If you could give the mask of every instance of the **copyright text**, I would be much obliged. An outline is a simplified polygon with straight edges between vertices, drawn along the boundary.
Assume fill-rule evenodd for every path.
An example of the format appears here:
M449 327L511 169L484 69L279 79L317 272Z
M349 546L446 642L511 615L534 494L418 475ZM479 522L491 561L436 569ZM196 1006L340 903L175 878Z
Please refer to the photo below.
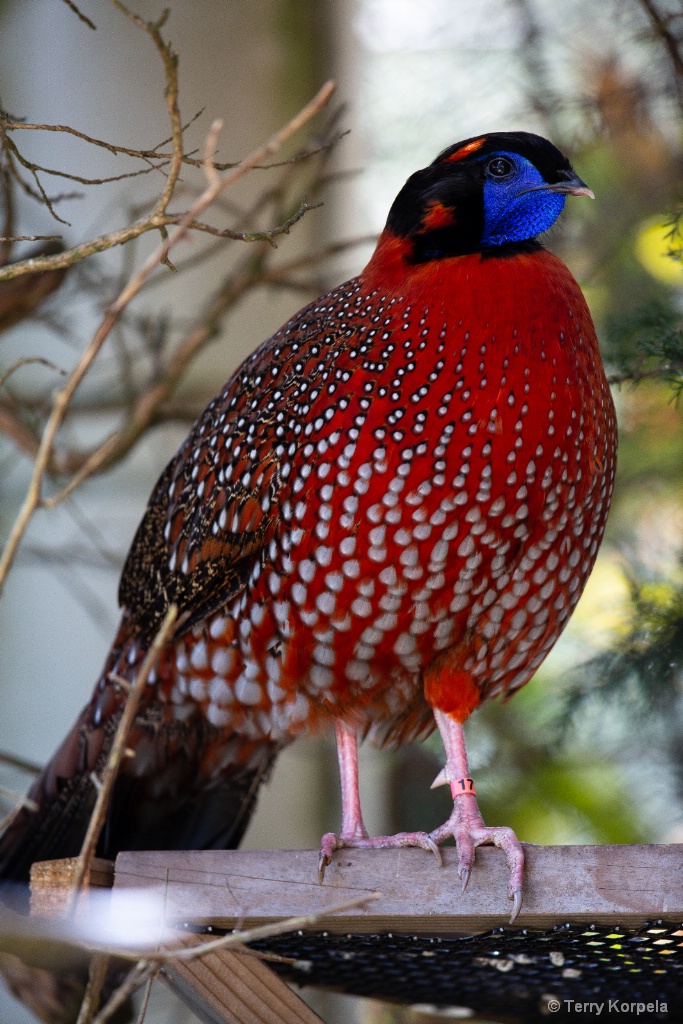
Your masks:
M569 999L560 1000L552 998L547 1001L547 1009L553 1013L562 1010L566 1013L592 1014L599 1017L603 1010L607 1013L639 1014L644 1013L650 1013L667 1014L668 1010L667 1003L658 1000L651 1002L629 1002L616 999L600 1002L592 1001L592 1002Z

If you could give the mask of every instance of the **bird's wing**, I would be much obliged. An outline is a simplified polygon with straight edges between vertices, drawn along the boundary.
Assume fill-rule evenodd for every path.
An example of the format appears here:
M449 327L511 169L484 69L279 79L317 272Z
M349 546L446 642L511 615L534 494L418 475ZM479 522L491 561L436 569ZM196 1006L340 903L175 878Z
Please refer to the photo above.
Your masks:
M239 594L249 578L250 571L274 532L277 522L277 500L282 484L278 460L273 450L263 452L257 472L251 474L244 430L232 430L233 452L222 451L226 466L232 470L231 479L225 480L226 467L219 466L216 450L207 445L220 432L213 427L201 435L201 427L211 421L205 412L188 439L164 471L151 496L148 507L136 533L124 567L119 590L119 601L128 613L131 627L148 639L157 629L171 601L177 604L183 630ZM266 449L267 426L261 423L261 444Z
M241 594L256 566L265 561L269 544L278 530L280 512L289 494L288 476L302 441L306 410L304 390L319 361L309 354L310 340L325 330L324 300L304 309L261 346L236 372L199 418L182 446L166 468L153 491L124 566L118 600L127 613L129 626L147 641L155 634L171 601L179 607L179 628L186 629Z

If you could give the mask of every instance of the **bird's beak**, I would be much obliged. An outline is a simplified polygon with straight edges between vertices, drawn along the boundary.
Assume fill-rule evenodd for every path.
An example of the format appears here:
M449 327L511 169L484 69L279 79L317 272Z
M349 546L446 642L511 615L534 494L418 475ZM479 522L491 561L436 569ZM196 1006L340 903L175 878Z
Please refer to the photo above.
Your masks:
M594 193L579 176L575 174L565 181L559 182L548 186L549 191L594 199L595 197Z
M578 175L574 174L567 177L567 179L562 181L533 187L525 191L531 192L536 191L545 191L571 195L581 197L595 198L594 193Z

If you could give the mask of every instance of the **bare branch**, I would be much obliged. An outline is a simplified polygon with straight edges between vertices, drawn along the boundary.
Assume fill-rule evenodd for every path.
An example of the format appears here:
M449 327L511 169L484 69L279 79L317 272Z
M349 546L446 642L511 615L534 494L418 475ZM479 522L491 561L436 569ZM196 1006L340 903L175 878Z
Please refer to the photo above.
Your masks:
M70 903L72 908L84 881L88 875L111 796L121 763L126 754L128 738L147 679L157 663L158 658L166 644L173 634L178 611L176 604L171 604L157 635L148 649L138 673L126 699L126 704L114 738L110 755L102 773L101 783L74 873Z
M220 949L243 945L289 932L311 927L323 919L346 910L362 906L367 902L375 901L383 898L380 892L373 892L305 916L289 918L269 924L254 927L245 931L233 932L190 948L182 947L175 949L161 950L153 956L165 961L180 960L192 961Z
M98 448L71 481L55 496L44 502L45 507L52 508L66 497L86 478L127 450L151 420L154 411L173 388L189 360L205 342L223 309L246 289L252 278L253 261L249 261L243 271L225 292L220 295L198 328L190 334L173 358L162 383L142 396L131 424L125 431L115 433ZM269 153L274 152L327 102L334 88L329 82L294 119L223 178L216 179L209 185L195 205L187 213L170 239L144 263L107 315L117 315L137 293L152 272L196 220L198 212L210 205L224 188L238 180ZM2 563L0 559L0 588L3 580ZM105 324L108 333L116 322Z
M222 178L215 177L211 180L210 175L214 173L212 165L208 170L207 177L210 184L180 221L174 235L165 242L156 253L152 254L126 289L122 293L117 302L123 308L142 287L158 263L163 262L172 247L191 230L192 224L198 214L211 205L221 192L234 184L264 159L275 152L328 102L335 88L334 83L328 82L319 91L313 99L266 143L259 147L243 160L228 174ZM118 6L120 0L113 0ZM210 130L214 131L215 123Z
M5 764L10 767L15 768L28 774L35 775L39 774L42 769L42 766L19 757L0 751L0 764Z
M199 314L196 325L189 330L161 375L136 396L132 408L119 402L87 403L70 407L70 412L88 415L95 411L128 412L127 422L93 450L87 451L75 448L52 452L46 472L51 475L77 474L62 491L43 500L43 507L50 508L58 504L87 478L110 467L125 456L149 427L169 422L194 422L204 404L190 405L171 403L169 399L188 365L215 334L220 320L247 290L263 284L307 292L322 291L323 282L301 281L291 278L295 272L311 266L318 267L325 259L360 245L375 243L376 236L370 235L332 244L269 270L263 263L267 247L259 243L256 252L243 262L220 289L207 308ZM35 459L40 446L40 436L22 420L9 403L0 402L0 431L13 441L18 450ZM47 412L44 401L23 403L27 411L34 415ZM181 266L194 263L194 258Z
M100 1002L101 992L105 981L110 960L108 955L96 954L91 960L87 985L80 1008L76 1024L89 1024Z
M670 26L670 16L662 11L653 0L639 0L641 6L644 10L652 23L655 34L661 39L669 55L674 73L674 80L679 106L683 107L683 40L675 35Z
M146 1015L153 984L157 976L159 968L157 970L151 973L147 979L143 996L136 1024L144 1024L144 1020Z
M114 992L106 1004L93 1020L91 1024L105 1024L137 989L158 971L158 967L142 959L129 973L125 980Z
M13 243L25 241L52 241L61 242L63 236L59 235L24 235L22 236L0 236L0 243Z
M50 509L60 503L86 479L95 473L100 472L125 455L149 426L157 420L159 407L171 394L191 361L212 336L220 317L257 280L260 267L260 260L267 247L267 243L260 243L261 251L244 262L222 289L193 329L189 333L172 356L162 378L155 383L140 396L136 403L129 421L124 427L111 435L81 463L71 480L56 494L44 500L43 506ZM0 585L2 580L0 563Z
M223 121L217 118L212 124L206 138L205 143L203 161L203 167L206 178L210 186L218 186L220 183L220 179L214 164L214 159L218 144L218 140L223 127Z
M42 186L38 177L38 172L71 181L86 185L97 185L114 182L147 174L153 170L157 170L161 165L152 164L144 168L101 178L90 178L44 166L29 160L22 155L15 143L5 136L6 144L22 167L29 171L33 177L42 194ZM0 116L0 127L5 131L16 130L20 128L46 129L50 126L27 125L20 122L10 122ZM106 143L89 140L96 144L112 149ZM81 133L72 129L69 133L80 137ZM54 126L63 131L69 130L64 126ZM51 203L60 198L68 198L63 197L51 197Z
M11 822L22 807L34 812L38 810L38 805L32 800L26 796L8 788L0 785L0 797L12 802L12 808L6 816L0 819L0 833Z
M92 145L104 148L114 155L127 155L139 159L144 159L168 161L172 155L157 152L160 146L167 145L170 139L163 140L157 147L147 150L135 149L114 144L87 134L68 125L41 123L31 123L10 118L7 114L0 113L0 123L6 131L42 131L68 134ZM48 173L53 173L50 169L42 168Z
M40 445L40 439L32 429L25 425L19 416L5 404L0 404L0 431L12 440L18 449L33 458L37 456Z
M89 255L128 241L146 231L160 229L163 233L165 225L164 215L176 185L183 159L182 135L183 131L178 104L177 55L163 38L160 31L168 12L155 23L147 22L130 12L120 0L112 0L115 6L152 39L162 59L166 80L165 98L172 131L172 151L168 165L167 177L162 191L150 215L137 223L74 248L56 257L51 256L18 262L0 269L0 281L47 269L58 269L72 265ZM27 161L20 153L7 131L16 124L0 118L0 137L4 142L5 153L9 170L22 188L45 205L56 220L66 223L53 209L58 197L49 197L40 180L39 171L70 177L60 172L52 171ZM15 160L28 170L35 184L36 191L23 179L15 165ZM149 172L149 168L131 173L123 177Z
M96 26L77 6L73 0L62 0L77 16L84 23L91 29L96 30Z
M55 255L37 257L22 260L0 267L0 282L14 279L25 275L47 270L54 270L68 268L75 265L88 257L126 243L149 231L164 226L164 218L150 216L136 221L122 228L98 236Z
M84 943L83 948L94 954L115 956L121 959L160 965L176 961L192 961L219 950L238 947L241 952L249 953L256 952L240 948L251 943L283 934L287 932L311 927L326 919L344 911L361 907L367 903L381 899L383 894L379 892L372 892L325 908L307 915L286 918L245 930L231 931L217 938L189 947L185 944L175 947L162 948L150 953L118 947L101 946L95 943Z
M42 365L54 371L62 376L66 376L67 371L43 357L22 357L9 367L9 368L0 378L0 389L4 386L9 378L20 368L27 365Z
M112 746L102 777L97 797L72 880L69 910L74 906L75 900L88 875L99 837L104 823L113 786L117 776L121 761L125 755L128 735L133 724L137 709L149 676L164 646L172 635L177 617L177 606L170 605L159 630L151 644L134 682L127 696L125 706L118 725Z
M35 511L42 503L41 489L43 480L48 468L57 432L65 417L73 396L112 329L129 303L139 292L158 265L166 260L170 251L191 229L192 223L216 198L221 192L239 180L258 163L275 152L328 102L334 90L334 83L328 82L306 106L264 144L255 150L227 175L210 183L181 221L174 232L147 260L123 289L104 317L92 340L71 373L64 387L56 393L52 411L44 430L34 466L34 470L24 502L15 522L0 560L0 593L22 538ZM109 456L109 446L105 452L100 451L98 465ZM79 481L94 470L89 466L79 474ZM60 500L76 486L75 482L60 493ZM163 196L157 204L157 210L163 200Z
M0 796L10 800L18 806L22 806L27 808L32 811L38 811L38 805L32 800L21 794L0 785Z
M273 248L277 248L274 240L278 235L288 234L292 226L302 219L307 212L321 207L322 203L309 204L303 201L294 213L283 222L272 229L260 231L237 231L233 229L223 229L195 220L189 225L190 229L195 230L221 238L250 242L265 240L269 242ZM181 223L186 214L168 215L165 222L168 225Z

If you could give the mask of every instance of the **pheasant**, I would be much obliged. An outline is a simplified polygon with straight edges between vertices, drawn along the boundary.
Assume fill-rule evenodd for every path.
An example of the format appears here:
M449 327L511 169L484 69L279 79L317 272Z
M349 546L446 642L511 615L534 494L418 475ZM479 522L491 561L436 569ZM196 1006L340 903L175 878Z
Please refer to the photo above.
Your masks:
M125 564L120 585L121 624L90 702L29 793L38 810L20 809L0 842L0 877L24 878L31 861L77 854L95 795L92 774L101 771L127 694L119 679L133 680L171 601L179 608L179 621L150 678L128 742L134 753L120 770L98 852L111 858L121 849L235 847L246 827L259 788L279 751L298 736L335 730L342 790L342 830L321 839L320 874L338 848L419 846L438 854L438 843L454 836L464 889L479 845L492 842L506 854L514 918L521 905L524 851L511 829L483 824L467 762L462 724L482 701L512 694L526 683L554 645L581 595L604 534L617 458L615 413L588 307L570 271L537 240L561 214L567 195L593 196L553 144L531 133L484 134L453 145L410 177L394 202L372 258L360 274L301 310L242 364L197 421L155 487ZM452 787L453 813L435 832L368 838L358 792L357 741L367 737L379 744L410 743L436 728L442 736L447 761L437 780Z

